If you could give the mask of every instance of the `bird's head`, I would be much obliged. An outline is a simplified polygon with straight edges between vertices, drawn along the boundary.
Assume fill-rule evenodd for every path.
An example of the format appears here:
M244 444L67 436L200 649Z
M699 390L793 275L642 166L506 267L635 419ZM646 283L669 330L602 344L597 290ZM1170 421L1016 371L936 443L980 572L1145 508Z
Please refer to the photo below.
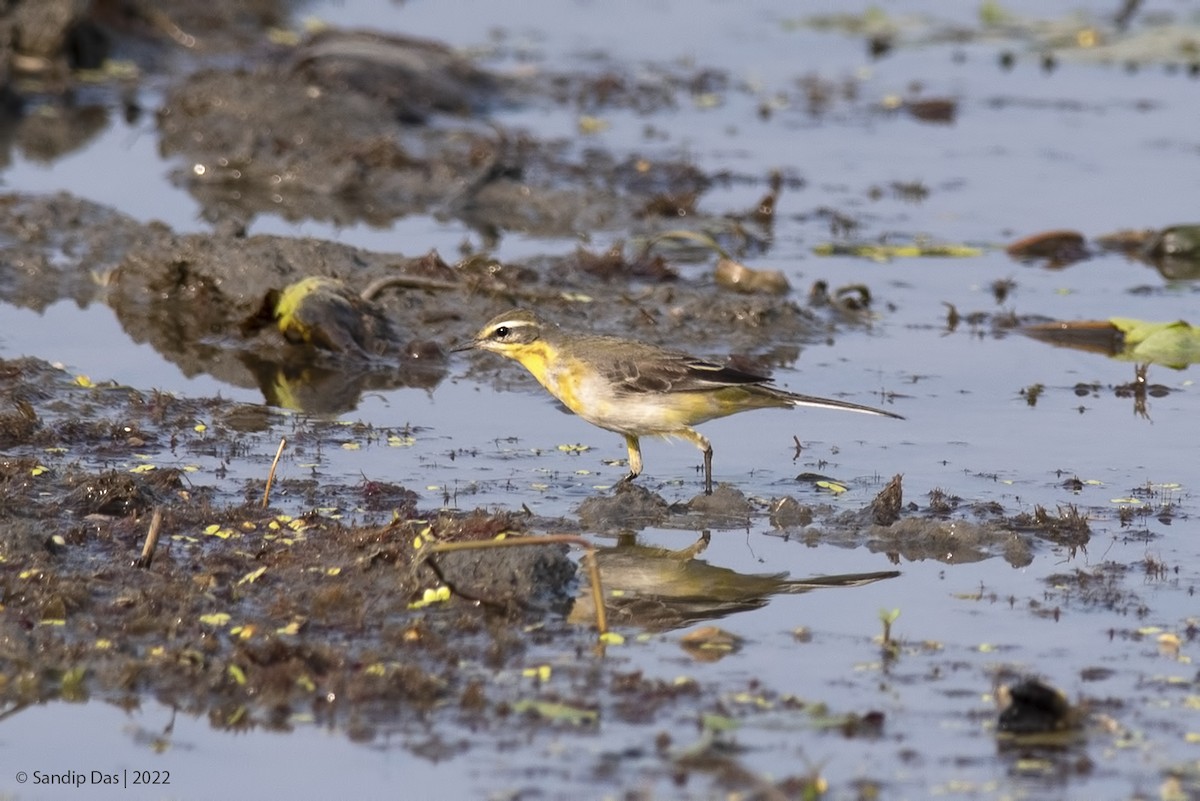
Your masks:
M471 341L452 350L459 351L475 349L491 351L512 358L517 358L532 345L543 337L544 332L551 326L530 312L523 309L516 309L493 317L478 331Z

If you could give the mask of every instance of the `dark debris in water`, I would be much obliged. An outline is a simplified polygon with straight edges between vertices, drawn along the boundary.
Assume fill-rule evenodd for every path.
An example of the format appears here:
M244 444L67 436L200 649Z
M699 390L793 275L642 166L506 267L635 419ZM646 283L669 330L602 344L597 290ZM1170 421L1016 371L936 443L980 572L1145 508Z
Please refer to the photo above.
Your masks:
M902 478L895 475L865 508L834 513L831 508L805 505L792 498L775 499L771 504L771 518L777 535L811 544L821 542L856 547L863 546L886 553L892 561L933 559L950 563L974 562L999 555L1015 567L1029 565L1039 540L1074 549L1085 548L1091 535L1086 516L1075 507L1064 507L1055 514L1037 506L1033 513L1011 514L994 502L969 504L939 488L930 492L926 506L903 505Z

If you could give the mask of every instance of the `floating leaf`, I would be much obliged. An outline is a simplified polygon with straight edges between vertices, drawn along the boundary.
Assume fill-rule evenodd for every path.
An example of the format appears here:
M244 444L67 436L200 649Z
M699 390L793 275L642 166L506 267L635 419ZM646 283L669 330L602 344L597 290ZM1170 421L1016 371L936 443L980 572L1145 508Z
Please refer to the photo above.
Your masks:
M1119 358L1142 362L1151 362L1178 369L1200 360L1200 329L1181 320L1172 322L1150 322L1127 318L1113 317L1109 322L1124 335L1125 350Z
M1200 362L1200 329L1184 321L1164 322L1145 321L1131 318L1114 317L1107 320L1091 320L1065 321L1032 325L1021 329L1026 335L1049 344L1104 354L1116 359L1141 363L1153 363L1180 370L1192 363Z
M740 727L740 723L735 719L727 716L711 713L707 713L701 716L701 726L703 730L715 733L727 732L735 730Z
M929 257L962 258L976 257L983 254L983 249L974 246L946 244L942 245L918 244L893 245L826 243L813 247L813 254L820 256L850 256L863 257L882 262L898 258Z
M551 666L547 664L543 664L536 667L526 668L522 671L522 675L526 677L536 678L540 681L545 682L550 679L552 672Z
M522 714L532 714L548 720L557 721L582 726L598 723L599 713L594 710L559 702L524 699L512 704L513 711Z
M601 118L589 115L581 115L577 122L577 126L580 133L586 135L596 134L607 130L611 124L607 121Z

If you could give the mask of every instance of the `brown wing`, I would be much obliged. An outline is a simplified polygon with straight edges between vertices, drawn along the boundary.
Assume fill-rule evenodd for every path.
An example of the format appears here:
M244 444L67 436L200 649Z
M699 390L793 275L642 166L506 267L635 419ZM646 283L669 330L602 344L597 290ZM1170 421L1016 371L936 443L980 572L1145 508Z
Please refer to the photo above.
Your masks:
M653 348L646 349L613 362L607 376L618 387L617 391L630 394L690 392L709 390L718 387L735 385L760 384L769 381L766 377L694 357L684 353Z

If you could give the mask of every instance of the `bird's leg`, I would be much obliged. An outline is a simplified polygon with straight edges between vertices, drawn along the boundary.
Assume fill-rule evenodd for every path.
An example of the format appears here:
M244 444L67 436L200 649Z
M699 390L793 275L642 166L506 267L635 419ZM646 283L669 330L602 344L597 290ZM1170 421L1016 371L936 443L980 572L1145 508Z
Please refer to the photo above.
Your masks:
M626 483L631 481L637 477L642 472L642 460L639 441L638 437L631 435L625 435L625 439L628 452L628 459L630 471L628 475L621 479L619 483Z
M676 434L681 438L685 439L700 448L704 455L705 495L712 495L712 462L713 450L710 441L704 436L692 429L686 428Z
M704 456L705 482L705 495L712 495L712 463L713 451L711 445L706 442L706 445L703 452Z

